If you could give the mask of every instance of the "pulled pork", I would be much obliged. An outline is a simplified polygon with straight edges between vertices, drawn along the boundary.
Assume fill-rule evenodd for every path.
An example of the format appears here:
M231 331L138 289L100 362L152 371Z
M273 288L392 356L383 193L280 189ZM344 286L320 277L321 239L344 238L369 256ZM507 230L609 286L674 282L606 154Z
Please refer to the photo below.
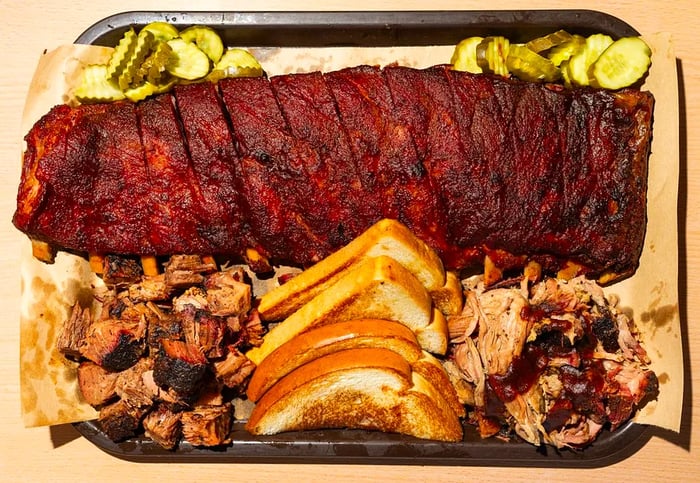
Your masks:
M462 313L448 319L452 348L446 367L453 382L471 409L470 418L483 437L516 435L533 444L577 448L591 443L605 426L613 430L630 418L634 411L647 399L655 396L658 390L657 376L648 368L649 360L630 319L606 298L600 286L582 276L565 281L552 278L531 282L525 277L509 286L486 287L481 275L464 280L465 304Z

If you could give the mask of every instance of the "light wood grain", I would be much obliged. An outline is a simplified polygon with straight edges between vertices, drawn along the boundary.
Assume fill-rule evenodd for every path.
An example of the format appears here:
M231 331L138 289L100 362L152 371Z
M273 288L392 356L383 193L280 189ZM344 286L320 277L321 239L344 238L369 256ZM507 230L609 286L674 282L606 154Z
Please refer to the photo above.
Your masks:
M679 206L680 264L680 297L686 356L686 397L681 434L656 431L648 443L633 455L614 465L590 470L576 470L556 468L503 468L289 465L139 464L122 461L99 451L69 426L50 428L24 429L20 415L18 381L18 347L19 251L26 240L10 225L20 167L19 160L22 133L19 127L28 84L41 51L72 41L86 28L107 15L129 10L224 10L233 8L232 2L214 1L193 2L180 0L144 2L133 1L75 0L71 2L1 0L0 5L0 37L3 41L0 66L0 242L0 279L3 335L0 341L0 481L148 481L174 479L178 481L222 481L243 478L249 481L286 481L292 476L299 481L324 481L331 475L334 481L563 481L692 481L700 470L700 430L698 385L700 381L696 368L700 363L700 198L700 54L691 36L697 35L697 1L681 0L673 2L589 0L584 8L604 11L620 17L644 34L665 31L673 33L679 65L681 101L681 168ZM391 0L343 2L293 1L236 2L238 10L483 9L488 4L474 0L448 1ZM583 7L582 2L530 0L528 8L577 9ZM507 9L524 8L521 2L502 0L496 8Z

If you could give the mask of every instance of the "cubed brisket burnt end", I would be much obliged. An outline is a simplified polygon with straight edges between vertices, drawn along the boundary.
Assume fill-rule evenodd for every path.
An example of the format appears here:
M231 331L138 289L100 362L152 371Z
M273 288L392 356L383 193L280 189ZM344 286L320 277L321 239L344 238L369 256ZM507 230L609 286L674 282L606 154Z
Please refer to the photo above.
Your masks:
M65 321L57 338L56 345L59 352L72 359L78 360L82 357L81 348L83 344L89 328L92 323L92 319L90 309L81 307L79 303L75 303L73 307L70 318Z
M119 373L106 370L101 366L90 361L84 361L78 367L77 374L78 386L83 397L87 403L96 407L101 406L111 400L116 396L116 386Z
M227 324L225 319L211 315L208 311L199 309L192 305L187 305L181 310L177 314L180 320L185 341L189 346L195 348L207 358L218 358L224 356L224 339L226 334Z
M149 321L147 339L147 344L151 357L160 350L161 344L161 340L166 339L171 339L175 340L182 339L182 327L180 319L173 314L167 313L160 318Z
M131 284L137 282L143 273L140 263L134 258L125 257L116 255L105 255L103 259L102 270L102 278L105 283L109 285L120 285Z
M220 406L206 406L195 408L191 411L183 411L181 418L183 439L195 446L217 446L228 442L233 418L231 404L227 404Z
M252 292L251 285L245 282L241 272L232 270L228 270L215 273L207 277L205 282L207 305L209 311L212 315L224 317L233 316L240 316L245 314L250 310L252 301Z
M145 435L165 449L173 449L177 444L181 435L181 417L182 413L174 411L170 405L165 403L161 403L153 410L146 415L142 423L145 431Z
M189 407L212 406L219 406L225 404L225 398L223 393L224 389L223 384L216 379L211 373L208 373L204 382L197 396L197 399Z
M263 337L267 330L266 326L263 323L258 310L252 308L245 320L245 322L240 339L242 342L251 346L260 346L263 341Z
M148 357L144 357L131 367L123 371L119 372L116 380L115 391L120 398L129 402L132 406L139 407L143 406L146 407L151 406L158 395L157 391L153 387L146 383L145 373L153 370L154 363L152 359Z
M247 341L249 324L260 326L260 321L248 323L252 295L243 267L218 268L215 263L205 263L201 256L175 255L165 262L166 272L156 277L141 276L126 287L112 286L98 292L95 297L102 305L99 317L93 322L88 311L76 305L66 325L82 335L66 342L65 347L76 346L76 358L83 358L78 370L78 381L85 400L100 410L99 423L108 437L118 442L134 435L143 427L147 436L165 448L174 448L182 435L182 411L188 411L187 422L190 441L199 446L222 444L226 442L232 418L229 400L243 392L242 387L255 366L236 348ZM152 288L145 285L147 281L153 282ZM168 272L172 278L166 283Z
M165 274L160 274L155 276L143 277L139 283L130 285L128 289L129 297L133 302L146 301L165 301L171 298L174 291L174 288L166 283Z
M98 422L104 433L113 441L118 442L135 435L140 428L142 417L147 413L147 408L131 406L127 401L120 399L115 402L102 408L99 413Z
M153 377L156 384L164 388L170 388L183 396L190 396L196 393L200 387L207 370L207 360L196 346L183 341L163 339L161 343L161 348L155 356Z
M120 371L128 368L135 364L144 353L146 344L146 324L145 319L137 322L115 319L93 321L87 332L81 347L82 356L112 371Z
M165 270L165 282L169 287L180 288L200 284L204 281L205 274L213 272L217 269L215 263L205 263L199 255L174 255L164 264Z
M249 377L255 369L255 364L251 361L234 346L228 346L226 355L222 360L213 362L213 367L216 378L229 388L236 388L242 385Z

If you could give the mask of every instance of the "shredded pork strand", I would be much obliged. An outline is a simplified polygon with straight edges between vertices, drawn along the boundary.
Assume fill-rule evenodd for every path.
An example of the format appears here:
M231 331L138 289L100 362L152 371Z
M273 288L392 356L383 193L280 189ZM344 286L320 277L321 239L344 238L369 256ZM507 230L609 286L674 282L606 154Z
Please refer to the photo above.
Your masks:
M513 421L515 431L521 438L530 443L537 445L541 444L543 436L546 432L542 424L545 417L543 413L543 409L544 403L542 389L538 386L534 384L527 393L518 395L511 401L505 403L505 407Z
M488 374L504 374L508 369L514 358L521 355L529 330L529 322L523 319L521 314L527 303L526 299L516 291L505 289L497 289L483 293L479 300L479 328L477 340L477 346L484 363L484 371Z

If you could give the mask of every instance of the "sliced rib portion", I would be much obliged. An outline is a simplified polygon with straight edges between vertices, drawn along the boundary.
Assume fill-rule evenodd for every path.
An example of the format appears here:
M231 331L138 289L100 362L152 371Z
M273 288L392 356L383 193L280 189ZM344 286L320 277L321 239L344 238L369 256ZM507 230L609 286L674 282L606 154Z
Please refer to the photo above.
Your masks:
M25 225L40 238L63 247L79 247L86 251L104 253L112 252L126 244L136 244L149 250L149 245L145 198L147 187L142 143L137 129L133 103L118 102L111 104L90 105L75 109L59 105L40 120L26 138L27 144L23 169L23 180L18 196L17 223Z
M240 168L229 127L223 111L215 85L208 83L198 83L186 85L178 85L173 89L193 169L203 200L203 207L208 219L206 237L212 247L210 253L241 253L246 246L245 221L240 192L237 188L241 182L237 173Z
M324 222L327 216L326 204L316 202L323 197L308 183L307 167L319 163L318 155L290 134L268 81L262 78L234 78L219 82L222 97L231 119L234 137L240 152L244 185L243 190L251 212L250 223L260 251L276 259L285 260L294 259L299 262L306 263L316 261L331 249Z
M646 165L653 100L649 94L630 90L617 93L590 89L563 90L523 82L451 72L448 76L459 108L457 117L465 150L465 170L472 178L472 183L463 185L468 202L464 214L455 212L456 218L469 222L457 225L461 230L452 233L452 239L459 247L480 246L502 250L512 254L527 254L549 268L557 265L557 261L567 258L587 267L604 267L617 275L628 273L641 252L646 222Z
M468 265L483 257L478 248L471 250L456 246L453 237L470 224L464 221L479 215L479 204L488 201L481 191L482 179L479 172L479 167L470 165L471 161L465 157L465 151L457 122L457 109L447 77L446 68L439 67L423 70L397 66L385 68L384 72L395 106L397 118L402 119L413 137L418 153L448 216L442 221L446 235L453 242L442 251L441 256L446 265L451 267Z
M97 127L95 141L97 143L96 172L92 174L93 184L91 196L86 199L90 206L86 229L92 233L89 251L99 253L106 253L101 247L108 245L114 249L130 242L132 238L148 240L150 231L149 221L145 218L145 212L150 209L150 203L144 203L151 193L147 179L143 148L136 124L136 114L134 105L126 102L118 104L108 112L101 114L98 123L90 123ZM115 222L115 218L129 220L130 228L126 230ZM106 205L111 210L103 210Z
M447 75L454 90L456 104L462 108L457 111L457 119L465 150L465 159L473 169L469 170L474 182L478 179L483 180L467 192L471 202L480 209L471 212L474 222L455 226L454 238L461 245L472 245L483 240L487 246L494 246L492 240L499 240L498 247L513 253L516 245L533 247L533 253L540 253L561 229L561 222L568 222L559 216L564 194L560 187L562 148L562 123L566 119L569 95L530 84L476 76L458 76L449 71ZM478 232L476 226L488 227L487 233ZM512 232L515 228L518 232L517 239Z
M206 237L207 230L212 230L203 207L199 183L194 174L184 140L181 132L172 94L166 94L143 101L137 105L138 120L146 155L148 183L150 187L149 212L150 240L156 254L195 253L209 253L209 247Z
M351 141L353 152L361 167L366 190L374 193L379 199L377 203L381 203L381 217L399 220L415 232L421 233L423 239L441 253L445 250L446 243L444 235L445 213L417 151L410 132L395 112L390 92L380 68L361 66L325 74L325 78L335 98L342 122Z
M318 152L319 163L306 166L309 181L323 198L317 199L328 205L327 233L331 243L335 246L344 245L362 233L369 225L377 220L379 210L366 200L375 198L363 188L358 174L348 138L340 122L334 100L321 73L314 73L276 76L271 78L272 87L291 132L298 140L307 142L310 148Z

